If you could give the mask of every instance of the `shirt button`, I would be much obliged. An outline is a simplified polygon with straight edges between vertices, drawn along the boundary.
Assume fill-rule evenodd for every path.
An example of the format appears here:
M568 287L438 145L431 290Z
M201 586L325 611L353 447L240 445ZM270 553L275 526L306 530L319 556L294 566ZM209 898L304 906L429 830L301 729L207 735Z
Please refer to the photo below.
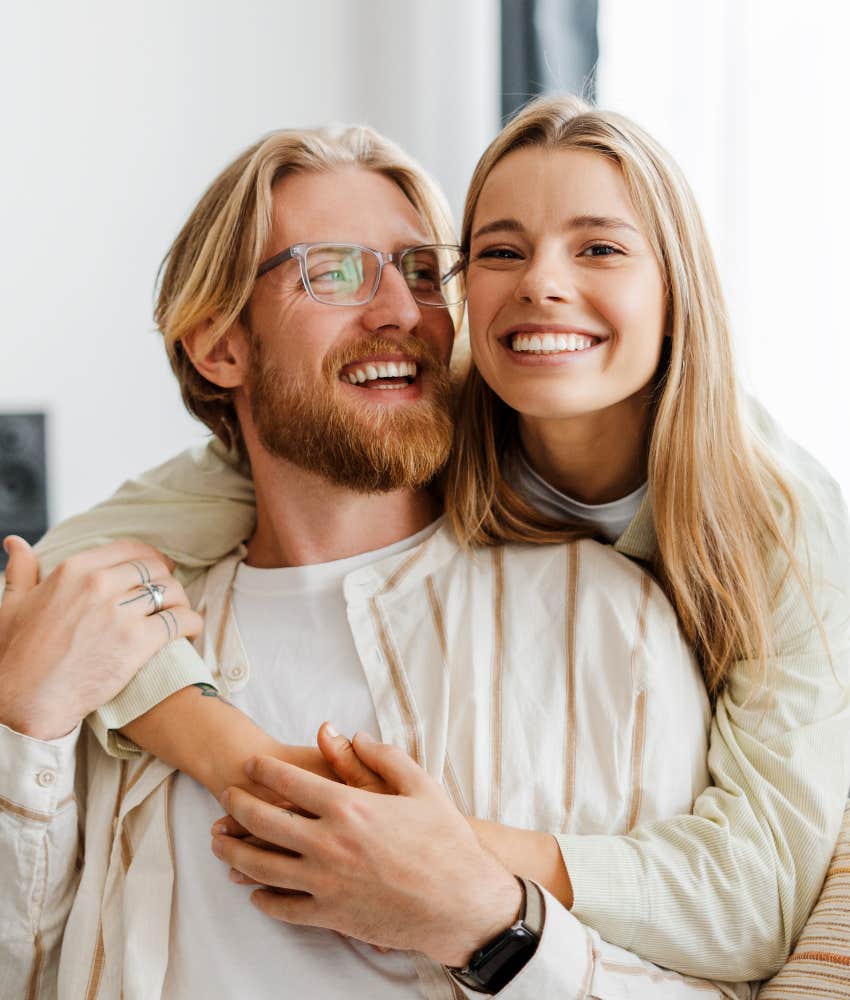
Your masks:
M48 788L54 784L56 780L56 772L51 769L45 769L36 774L36 781L41 787Z
M228 669L226 675L229 680L236 681L243 679L246 673L246 667L239 665L235 665Z

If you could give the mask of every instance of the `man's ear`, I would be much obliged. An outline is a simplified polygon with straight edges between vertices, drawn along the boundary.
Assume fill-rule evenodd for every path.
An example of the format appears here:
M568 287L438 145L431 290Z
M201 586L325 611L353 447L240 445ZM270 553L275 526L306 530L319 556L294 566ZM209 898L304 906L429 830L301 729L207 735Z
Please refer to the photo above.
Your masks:
M250 351L245 330L240 323L236 323L211 345L210 338L213 321L208 320L184 336L181 341L184 349L195 367L202 376L214 384L224 388L235 388L243 385L249 368Z

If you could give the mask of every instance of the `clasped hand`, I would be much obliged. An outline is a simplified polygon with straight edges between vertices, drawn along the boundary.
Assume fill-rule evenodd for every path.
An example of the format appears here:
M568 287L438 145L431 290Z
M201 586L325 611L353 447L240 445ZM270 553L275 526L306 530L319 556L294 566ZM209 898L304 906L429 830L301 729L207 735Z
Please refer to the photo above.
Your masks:
M383 795L337 783L271 757L255 757L246 768L250 779L293 807L284 809L233 786L221 798L230 818L214 824L212 849L233 871L235 880L261 885L252 893L252 902L267 915L284 922L324 927L381 947L421 951L444 965L464 965L474 951L515 921L521 904L521 890L513 875L480 843L463 815L455 808L441 787L400 748L378 743L360 733L353 742L359 759L381 778L391 793ZM236 834L240 827L274 848L266 847Z

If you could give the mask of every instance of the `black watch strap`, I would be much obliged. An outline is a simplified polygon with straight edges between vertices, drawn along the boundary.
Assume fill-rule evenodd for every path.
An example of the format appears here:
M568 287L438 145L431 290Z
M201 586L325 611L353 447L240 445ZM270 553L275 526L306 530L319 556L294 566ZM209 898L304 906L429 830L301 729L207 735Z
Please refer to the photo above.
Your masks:
M542 894L536 884L516 876L523 889L523 902L518 919L514 924L475 952L466 966L462 968L448 967L448 971L456 981L476 992L492 995L499 992L521 970L534 954L542 933L545 916L545 908Z

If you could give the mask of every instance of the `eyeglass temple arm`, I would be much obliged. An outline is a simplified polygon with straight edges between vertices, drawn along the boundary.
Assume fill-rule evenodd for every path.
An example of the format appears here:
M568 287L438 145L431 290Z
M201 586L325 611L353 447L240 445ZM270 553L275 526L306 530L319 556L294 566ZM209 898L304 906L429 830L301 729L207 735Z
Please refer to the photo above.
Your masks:
M441 279L441 285L445 285L464 269L466 264L466 256L464 255Z
M264 262L258 269L256 277L258 278L286 261L296 256L292 247L281 252Z

